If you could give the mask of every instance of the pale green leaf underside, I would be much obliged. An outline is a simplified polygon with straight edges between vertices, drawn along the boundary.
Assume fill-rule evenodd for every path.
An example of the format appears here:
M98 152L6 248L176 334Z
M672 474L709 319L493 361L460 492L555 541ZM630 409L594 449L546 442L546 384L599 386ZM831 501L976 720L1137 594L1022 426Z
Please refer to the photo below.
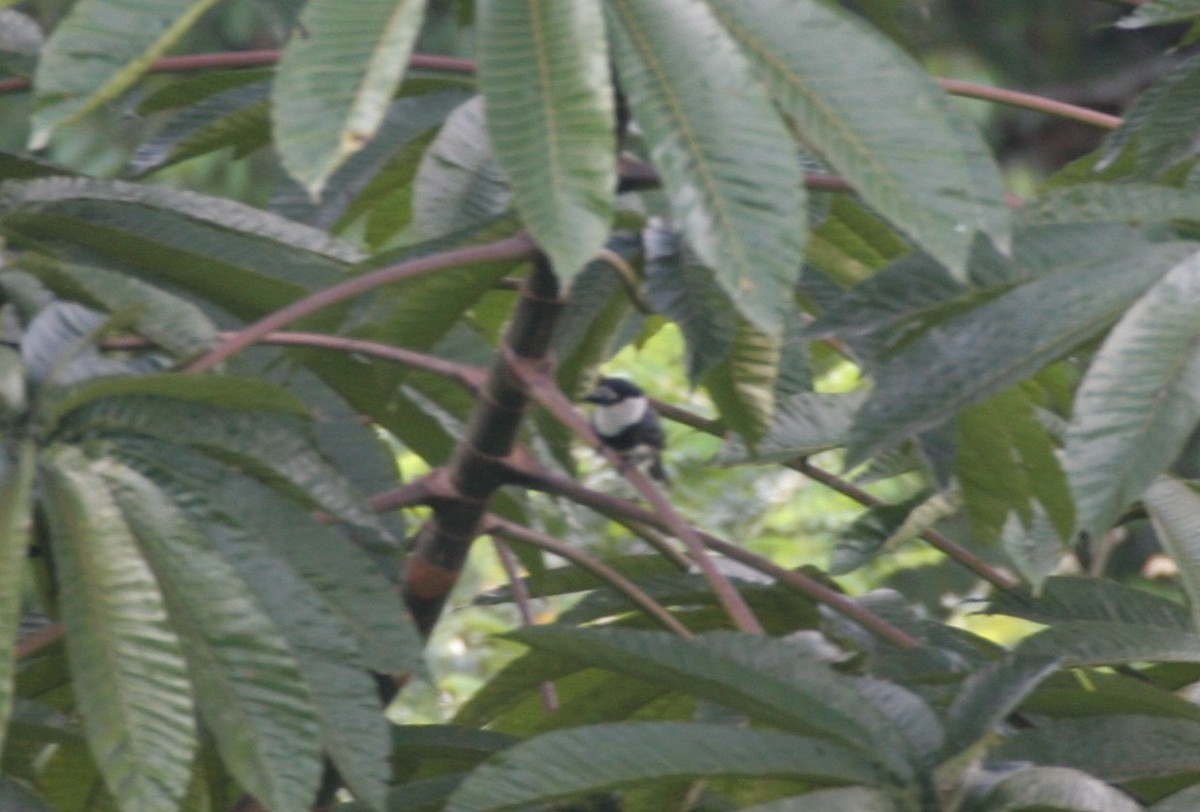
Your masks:
M1003 203L1003 184L996 165L978 132L955 113L948 98L930 79L924 70L890 41L851 14L817 0L771 0L749 3L739 0L712 0L708 3L766 80L772 95L806 138L870 205L948 267L960 279L965 279L967 256L976 233L987 234L1001 249L1009 244L1009 214Z
M600 0L578 0L568 3L519 0L483 3L480 9L481 51L479 66L479 84L486 100L488 130L498 163L510 179L517 207L537 242L548 254L560 279L571 279L603 245L608 235L616 179L613 100Z
M805 214L803 178L791 136L741 52L703 4L655 0L608 0L605 9L617 68L632 111L649 144L651 158L663 180L675 216L697 254L712 270L740 313L764 333L779 334L785 314L793 308L792 288L800 273Z
M1200 257L1193 256L1173 268L1127 311L1110 333L1091 365L1076 396L1073 415L1066 437L1064 467L1077 504L1079 528L1101 534L1175 458L1200 419L1200 357L1196 352L1200 339Z
M642 781L698 777L732 776L814 780L829 783L873 783L881 779L875 769L861 757L829 741L766 730L746 730L724 725L645 722L588 726L553 732L512 747L475 770L452 796L447 808L451 812L478 812L524 809L530 805L584 793L606 790Z
M81 0L57 26L42 51L34 84L36 111L32 117L31 149L40 149L46 145L54 128L82 117L117 97L135 83L157 58L166 52L216 0Z
M283 50L274 87L272 116L275 142L286 171L314 194L318 193L327 179L347 157L360 149L376 134L406 67L412 47L424 18L425 0L357 0L351 4L339 0L314 0L306 5L300 19L304 31L293 36Z
M310 692L292 650L260 606L254 591L188 522L169 496L141 473L112 459L93 462L94 471L105 480L136 539L159 577L177 630L185 644L202 716L214 736L225 765L244 787L274 810L306 808L315 793L320 775L319 730Z
M43 466L41 479L53 541L54 561L61 585L60 609L67 632L66 643L75 693L91 749L112 795L123 800L123 809L152 811L176 808L187 788L196 741L193 706L181 641L168 619L163 593L105 483L88 469L89 462L77 448L59 447Z
M1005 778L989 791L983 802L978 808L978 812L1019 812L1019 810L1052 809L1056 812L1138 812L1143 808L1118 789L1083 771L1062 767L1035 767L1022 770Z

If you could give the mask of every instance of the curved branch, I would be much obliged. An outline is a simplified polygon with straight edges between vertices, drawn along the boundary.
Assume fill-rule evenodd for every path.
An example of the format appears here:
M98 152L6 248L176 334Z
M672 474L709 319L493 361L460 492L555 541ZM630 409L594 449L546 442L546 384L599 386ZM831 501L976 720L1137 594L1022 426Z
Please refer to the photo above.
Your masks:
M1019 587L1019 582L1008 574L988 564L973 553L946 536L935 530L926 530L919 535L938 550L998 588L1006 591ZM815 466L804 457L785 463L789 467L867 507L875 507L885 503L848 481ZM715 436L721 436L722 431L719 423L676 406L654 400L654 406L663 417Z
M493 546L509 581L516 606L523 625L530 627L536 625L530 605L530 594L526 584L521 578L516 558L507 544L500 540L499 535L493 535ZM553 682L545 681L540 684L543 706L547 713L554 713L559 707L556 690Z
M1122 123L1122 118L1083 107L1028 93L953 79L937 78L937 83L950 94L979 99L1047 114L1110 130L1117 129Z
M619 471L652 506L656 515L661 516L663 526L684 544L692 560L704 576L738 629L755 634L763 634L765 630L741 594L711 560L697 531L681 519L669 501L641 470L633 465L628 465L611 449L601 443L590 426L558 388L552 377L543 369L519 359L512 359L510 365L534 399L563 425L598 451Z
M619 572L583 551L545 534L502 518L493 514L488 514L483 528L484 532L538 547L566 560L589 572L629 598L631 602L647 613L665 628L687 638L694 637L693 633L643 590Z
M768 559L730 543L701 532L693 530L705 546L756 570L775 578L781 583L859 624L880 638L902 648L916 648L922 644L906 632L866 609L849 597L803 573L781 567ZM627 500L590 489L572 479L530 466L513 468L513 476L527 487L571 499L623 524L632 521L673 533L664 519L654 512Z
M379 287L440 270L507 259L525 259L533 256L534 246L530 237L522 233L504 240L423 256L359 276L318 291L268 315L225 339L217 346L184 368L184 372L195 373L206 371L237 353L260 341L266 336L301 318Z

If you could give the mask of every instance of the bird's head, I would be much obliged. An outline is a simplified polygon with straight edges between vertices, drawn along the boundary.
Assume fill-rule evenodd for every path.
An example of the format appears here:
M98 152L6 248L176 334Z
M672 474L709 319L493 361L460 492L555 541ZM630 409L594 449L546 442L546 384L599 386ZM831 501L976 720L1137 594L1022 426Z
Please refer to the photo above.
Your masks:
M644 396L643 391L635 384L625 378L613 377L604 377L599 380L595 388L583 398L587 402L599 405L613 405L630 399Z

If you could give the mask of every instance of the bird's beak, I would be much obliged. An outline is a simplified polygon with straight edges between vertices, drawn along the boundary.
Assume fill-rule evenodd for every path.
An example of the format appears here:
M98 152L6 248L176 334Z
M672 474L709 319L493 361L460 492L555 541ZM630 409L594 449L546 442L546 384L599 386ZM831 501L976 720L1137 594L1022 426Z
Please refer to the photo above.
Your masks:
M585 402L594 403L600 403L601 399L596 391L590 392L582 398Z

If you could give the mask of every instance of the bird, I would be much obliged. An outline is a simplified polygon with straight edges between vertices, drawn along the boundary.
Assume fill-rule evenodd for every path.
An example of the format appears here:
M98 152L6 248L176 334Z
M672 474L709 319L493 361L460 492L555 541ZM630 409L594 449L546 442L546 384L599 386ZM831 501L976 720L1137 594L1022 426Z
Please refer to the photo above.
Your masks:
M628 461L636 465L648 463L647 473L656 480L667 483L667 476L662 464L661 455L665 442L665 436L657 413L640 387L627 379L619 377L602 377L591 392L584 396L584 400L594 405L592 416L592 426L602 443L611 448Z

